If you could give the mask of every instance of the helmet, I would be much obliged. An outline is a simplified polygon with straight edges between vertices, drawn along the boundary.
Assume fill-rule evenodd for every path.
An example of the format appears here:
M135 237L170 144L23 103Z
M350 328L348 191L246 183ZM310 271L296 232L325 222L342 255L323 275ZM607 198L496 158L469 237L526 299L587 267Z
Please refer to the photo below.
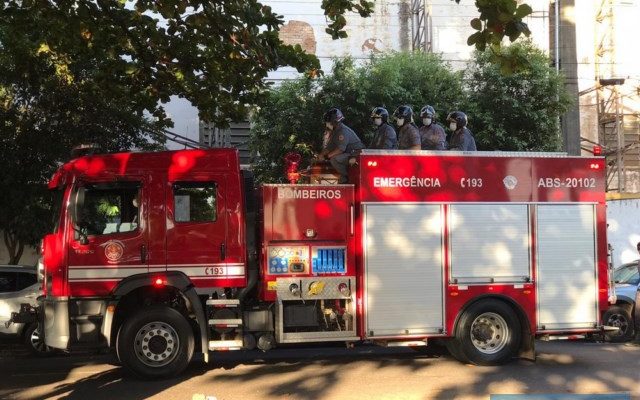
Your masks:
M336 124L344 119L344 116L340 110L340 109L334 107L325 112L325 113L323 117L323 122L328 122L332 124Z
M449 114L447 118L447 122L454 122L458 125L457 126L458 129L466 126L467 124L467 115L460 111L454 111Z
M435 110L432 106L428 105L427 105L423 107L420 112L420 117L423 118L432 118L432 120L435 116Z
M377 118L381 118L384 123L388 122L389 113L388 112L385 108L381 107L376 107L372 110L371 117L372 119Z
M412 116L413 112L411 107L407 105L405 105L397 108L394 112L393 117L396 119L400 119L400 118L404 119L406 123L412 122Z

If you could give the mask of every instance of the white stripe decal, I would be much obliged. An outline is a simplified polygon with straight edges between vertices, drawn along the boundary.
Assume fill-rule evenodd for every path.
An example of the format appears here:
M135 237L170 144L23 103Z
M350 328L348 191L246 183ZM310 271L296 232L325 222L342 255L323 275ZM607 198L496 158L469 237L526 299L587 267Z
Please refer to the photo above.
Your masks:
M190 277L197 276L212 277L210 278L221 277L232 275L244 275L245 271L244 266L231 266L221 265L217 265L192 267L182 267L168 266L167 271L179 271Z
M95 268L91 269L75 269L69 271L69 280L78 279L107 279L124 278L129 276L148 272L147 268Z
M153 272L148 270L145 266L140 267L128 266L118 267L108 266L102 266L98 267L94 266L77 266L69 270L69 281L75 281L100 280L118 280L132 275ZM166 271L179 271L191 278L198 279L219 279L242 278L245 276L245 267L241 264L204 264L206 265L196 267L192 266L186 267L170 265Z
M106 265L98 265L76 266L69 266L69 269L121 269L142 268L147 269L147 266L143 264L131 265L119 265L110 264Z

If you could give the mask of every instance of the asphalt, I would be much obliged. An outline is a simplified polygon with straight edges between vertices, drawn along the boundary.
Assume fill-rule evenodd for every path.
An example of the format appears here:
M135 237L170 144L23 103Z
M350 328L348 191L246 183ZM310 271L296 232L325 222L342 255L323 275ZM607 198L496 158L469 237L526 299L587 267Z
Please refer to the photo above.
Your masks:
M364 345L349 349L342 346L327 346L280 348L264 353L258 351L221 353L216 354L215 361L209 365L196 361L180 376L161 381L147 382L130 377L119 367L111 355L86 353L36 359L15 353L20 346L1 345L3 357L0 361L0 398L15 399L169 399L227 400L278 399L489 399L491 394L546 393L564 394L609 393L628 394L631 399L640 400L640 346L632 344L610 344L590 342L537 342L538 358L536 362L520 361L497 367L480 367L461 364L439 349L419 353L410 349L386 348Z

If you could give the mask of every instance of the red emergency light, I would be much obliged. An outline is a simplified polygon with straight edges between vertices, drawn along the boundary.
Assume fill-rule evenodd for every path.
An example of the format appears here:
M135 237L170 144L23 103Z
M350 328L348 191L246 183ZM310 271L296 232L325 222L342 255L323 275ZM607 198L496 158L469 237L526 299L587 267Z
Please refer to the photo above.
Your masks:
M300 173L298 173L298 166L302 159L301 155L299 153L291 152L284 157L286 174L287 174L287 178L291 184L296 184L300 177Z
M165 285L165 281L160 277L159 277L155 279L153 283L155 287L161 287Z
M593 148L593 155L596 156L601 156L602 154L602 147L598 145L594 145Z

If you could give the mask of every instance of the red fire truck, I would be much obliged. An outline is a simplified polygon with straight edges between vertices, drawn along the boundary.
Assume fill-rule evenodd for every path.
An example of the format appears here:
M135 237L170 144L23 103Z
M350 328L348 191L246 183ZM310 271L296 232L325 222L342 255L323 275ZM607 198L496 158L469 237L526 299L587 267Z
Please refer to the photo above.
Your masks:
M39 314L47 345L63 350L81 346L102 346L115 349L120 361L131 372L147 378L172 376L183 370L197 351L208 360L212 352L254 348L266 350L280 344L319 342L371 342L392 346L421 346L433 341L443 342L458 360L482 365L499 364L516 357L534 358L534 338L574 336L602 330L600 314L607 305L609 284L607 260L604 184L605 166L603 157L576 157L544 153L385 151L364 150L350 171L350 185L273 184L255 189L250 175L240 168L237 150L226 149L95 155L81 157L64 164L49 182L59 207L54 231L43 239L44 291Z

